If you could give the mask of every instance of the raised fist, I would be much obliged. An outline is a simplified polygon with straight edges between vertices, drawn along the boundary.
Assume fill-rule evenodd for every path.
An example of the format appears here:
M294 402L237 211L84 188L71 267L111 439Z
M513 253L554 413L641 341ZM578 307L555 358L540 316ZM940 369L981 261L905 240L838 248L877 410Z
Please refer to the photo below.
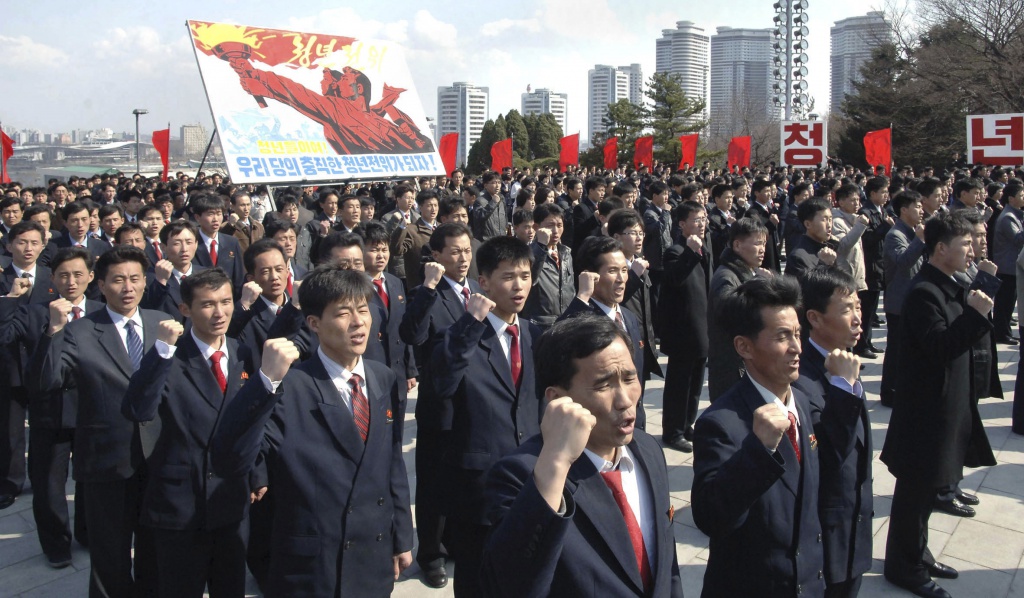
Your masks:
M162 259L157 262L154 267L154 275L159 283L166 286L173 273L174 266L168 259Z
M993 300L984 293L978 290L973 290L968 294L967 301L968 306L978 311L981 315L986 316L990 313L993 307Z
M978 269L987 273L991 275L995 276L997 272L997 267L995 263L987 259L983 259L977 263Z
M827 264L825 265L831 266L835 264L837 257L836 252L830 248L826 247L818 251L817 256L821 262Z
M157 333L158 340L164 341L167 345L174 346L184 330L183 325L176 320L170 319L159 322Z
M825 367L831 376L838 376L844 379L852 386L856 381L859 375L860 369L860 358L851 352L839 349L835 349L825 358Z
M292 291L291 302L295 308L300 309L299 289L302 284L302 280L298 279L294 279L292 285Z
M292 363L299 359L300 355L299 351L293 342L283 338L275 338L266 340L264 347L261 370L273 382L282 380L290 368Z
M320 221L319 228L319 236L323 237L327 236L331 230L331 225L330 221L325 219L325 220Z
M254 281L249 281L243 286L240 301L243 308L247 310L256 302L262 293L262 288ZM294 291L294 281L293 283L293 293Z
M13 298L19 297L31 291L32 285L30 279L26 278L14 278L9 294L6 296Z
M697 253L702 253L703 247L703 240L698 235L692 235L686 238L686 242L687 246L692 250Z
M66 299L60 298L49 303L49 333L52 335L61 330L67 323L68 314L72 313L73 304Z
M633 262L630 267L633 272L638 276L642 276L649 266L649 262L640 257L634 258Z
M549 242L551 238L551 232L548 228L541 227L536 230L535 237L536 242L542 246L547 247Z
M917 238L924 242L925 239L924 235L925 231L925 227L924 224L918 224L914 229L915 234Z
M434 261L424 263L424 286L433 290L443 277L445 270L443 265L438 262L432 262Z
M587 271L582 271L578 277L578 289L577 296L581 301L588 302L590 299L600 278L599 274Z
M581 404L576 402L570 397L564 396L552 400L547 406L541 423L544 451L550 450L555 459L566 466L571 465L581 455L587 444L592 430L596 425L597 421L595 416Z
M867 216L863 214L859 214L856 218L856 222L865 226L867 226L870 222L870 221Z
M779 408L775 402L762 405L754 411L753 432L766 448L772 452L776 449L782 437L790 427L790 422L788 418L788 413Z
M468 312L479 321L483 322L486 317L495 306L495 303L482 294L475 293L470 296L468 303Z

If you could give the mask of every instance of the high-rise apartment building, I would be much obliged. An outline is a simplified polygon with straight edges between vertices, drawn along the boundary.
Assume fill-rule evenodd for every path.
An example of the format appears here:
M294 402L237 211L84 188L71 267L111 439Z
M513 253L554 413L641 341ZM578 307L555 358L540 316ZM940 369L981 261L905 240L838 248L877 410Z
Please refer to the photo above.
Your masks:
M643 78L641 66L635 63L627 66L614 67L607 65L597 65L588 72L588 128L589 138L592 142L596 136L605 133L604 119L607 114L607 106L624 99L638 105L643 104Z
M203 155L209 142L209 137L204 126L198 123L194 124L188 124L180 126L180 135L182 142L182 146L185 158L197 158Z
M710 40L702 28L689 21L678 21L675 29L666 29L662 31L662 38L656 41L656 73L672 73L680 77L683 90L689 98L702 100L707 103L709 96L709 52ZM707 119L707 107L702 117Z
M552 114L562 129L563 134L567 134L567 94L554 92L544 87L521 94L521 114L525 116L531 114Z
M489 88L479 87L467 82L456 82L448 87L437 87L437 136L438 140L446 134L454 132L459 134L456 164L461 166L466 163L470 147L478 140L489 113Z
M862 16L853 17L837 21L831 29L831 69L830 110L834 113L838 113L846 96L855 92L853 82L861 79L861 67L870 59L875 48L892 38L892 29L883 12L874 11Z
M729 136L746 133L739 130L777 115L778 111L771 99L772 69L772 38L770 29L746 29L726 27L719 27L716 34L710 38L710 97L709 104L710 116L709 131L712 136Z

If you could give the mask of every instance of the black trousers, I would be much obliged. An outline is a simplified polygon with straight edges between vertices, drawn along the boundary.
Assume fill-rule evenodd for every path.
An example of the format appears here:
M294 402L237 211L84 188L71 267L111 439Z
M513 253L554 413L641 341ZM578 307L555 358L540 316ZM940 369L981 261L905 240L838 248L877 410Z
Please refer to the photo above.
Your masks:
M696 419L700 395L704 380L704 375L707 358L688 358L670 355L668 361L663 394L663 413L662 417L663 439L667 442L675 441L682 437L692 441L692 428Z
M1014 433L1024 435L1024 352L1020 351L1020 347L1018 345L1018 366L1015 383L1012 412L1012 430ZM1020 326L1018 329L1019 334L1024 334L1024 326Z
M245 565L246 543L245 532L247 525L244 520L212 530L179 530L151 529L156 546L160 598L202 598L208 586L210 598L242 598L245 594Z
M660 270L649 269L648 274L651 281L651 286L649 289L649 293L651 309L651 316L652 326L656 337L660 338L661 332L661 328L658 313L659 315L658 303L660 299L660 292L664 277L664 270Z
M418 543L416 558L417 562L424 570L444 565L448 552L443 543L446 521L443 510L445 491L444 469L441 465L446 439L446 432L438 430L418 429L415 460L416 474L415 505L416 530Z
M860 575L853 578L837 584L826 584L825 598L856 598L859 592L863 578L864 577Z
M480 571L482 563L482 555L490 527L463 520L448 518L446 524L450 529L450 549L456 563L456 568L454 578L454 594L456 598L475 598L483 595L480 579Z
M886 313L887 325L887 342L884 355L880 392L880 399L883 405L891 406L895 394L896 372L899 366L899 343L898 339L900 316L895 314Z
M36 426L31 429L29 438L28 473L32 488L32 502L33 514L41 547L46 556L57 557L70 555L72 532L65 490L68 476L71 451L75 429L55 429ZM84 518L84 511L79 510L80 485L76 483L75 499L76 521Z
M938 488L902 478L897 478L893 495L886 548L884 570L885 577L894 583L914 587L928 583L932 579L927 568L936 562L927 546L928 538L928 523Z
M993 315L994 335L997 340L1002 340L1011 335L1011 319L1016 307L1016 276L1000 274L998 276L1002 283L994 298L994 308Z
M261 500L250 505L249 515L244 525L248 525L248 540L245 561L257 584L261 590L265 591L270 562L272 522L274 503L274 494L273 489L268 487L267 492Z
M85 512L88 531L91 566L89 598L151 597L157 595L157 567L154 541L151 528L142 527L138 523L144 480L138 471L133 477L124 480L104 481L84 481L82 485L87 496ZM132 556L133 546L135 550L134 563Z
M857 352L864 350L872 345L873 327L877 316L877 312L880 295L880 291L870 289L857 292L861 303L862 315L862 333L855 348Z
M0 388L0 494L19 495L24 488L27 470L26 453L26 417L27 395L21 387L11 388Z

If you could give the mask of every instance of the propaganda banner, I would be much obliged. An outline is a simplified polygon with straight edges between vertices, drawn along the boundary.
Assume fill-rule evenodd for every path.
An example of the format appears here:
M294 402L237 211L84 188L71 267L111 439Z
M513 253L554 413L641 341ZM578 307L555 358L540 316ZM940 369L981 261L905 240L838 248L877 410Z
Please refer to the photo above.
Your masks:
M828 156L827 149L827 127L825 121L783 121L780 125L780 136L781 165L803 168L809 168L827 165Z
M231 178L234 183L282 183L375 180L446 174L433 140L401 48L389 42L340 36L270 29L231 24L189 21L188 25L199 68Z
M988 115L968 115L967 121L968 163L995 166L1019 166L1024 164L1024 114L990 114Z

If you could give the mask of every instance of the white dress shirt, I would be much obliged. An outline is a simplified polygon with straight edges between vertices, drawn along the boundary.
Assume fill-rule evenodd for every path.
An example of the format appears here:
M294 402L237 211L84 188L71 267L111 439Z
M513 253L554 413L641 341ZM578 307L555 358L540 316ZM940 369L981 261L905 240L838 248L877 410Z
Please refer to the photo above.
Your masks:
M107 311L120 337L122 344L128 353L127 338L127 332L125 329L125 325L129 319L136 323L135 330L145 348L144 327L140 311L137 307L134 314L129 318L113 311L107 306Z
M790 389L784 397L779 397L760 384L748 373L748 377L767 404L775 403L784 413L791 413L795 416L795 420L799 431L800 420L799 413L792 397L792 392ZM791 400L783 400L787 398Z
M364 364L361 356L352 371L350 371L331 359L323 352L322 347L318 347L317 353L325 368L333 384L340 394L343 401L348 409L354 414L352 400L352 393L349 381L353 374L359 375L361 379L359 384L364 396L368 397Z
M195 334L194 329L189 333L207 362L212 364L211 359L215 352L222 351L223 355L218 365L226 380L229 374L228 365L229 353L225 337L220 337L220 348L216 349L199 339ZM155 345L160 356L166 360L174 356L178 345L169 345L162 340L157 339Z
M620 470L624 494L642 533L652 572L656 571L656 517L654 511L653 491L642 467L637 466L636 462L627 446L622 446L617 449L615 462L608 461L588 449L584 449L584 454L589 458L600 473Z
M865 399L861 381L856 379L853 385L843 377L835 375L830 375L830 383L835 386L849 393ZM821 354L826 357L830 353L810 338L808 339L811 345Z
M87 299L83 294L78 304L73 304L72 308L77 307L80 309L80 317L84 318L86 315L86 307ZM67 320L70 324L70 322L74 321L74 309L67 314Z
M511 364L510 357L511 337L506 332L509 325L499 318L493 312L489 312L487 316L488 323L494 328L506 360ZM520 323L516 314L512 324L519 325ZM520 339L522 332L522 328L520 325ZM520 356L521 354L521 344L520 342Z
M28 279L34 286L36 279L37 267L37 263L33 263L32 267L30 269L24 270L20 268L16 265L12 263L12 266L15 272L17 278L22 278L24 274L28 273Z

